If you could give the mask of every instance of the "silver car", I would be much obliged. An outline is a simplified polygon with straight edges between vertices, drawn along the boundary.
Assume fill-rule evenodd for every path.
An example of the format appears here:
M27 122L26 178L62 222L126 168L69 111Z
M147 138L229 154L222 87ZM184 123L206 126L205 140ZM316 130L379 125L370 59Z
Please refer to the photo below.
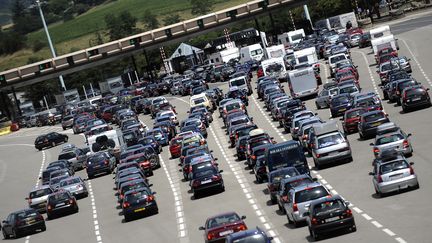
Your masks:
M369 173L369 175L374 176L372 180L374 185L375 191L378 196L382 196L389 192L400 191L401 189L412 188L416 189L419 188L419 183L416 175L412 166L415 163L411 162L408 162L403 155L397 155L395 158L381 162L375 163L374 167L374 171Z
M406 156L411 156L413 152L412 144L410 140L411 134L406 134L401 130L397 130L399 131L384 134L375 136L375 142L370 144L373 148L373 152L376 158L382 157L381 156L382 151L389 150L396 150L402 152Z
M64 117L63 116L62 122L61 122L63 130L65 130L69 128L72 128L73 127L73 123L74 117L73 115L68 115Z
M310 205L312 201L319 199L324 198L330 195L329 191L321 184L318 182L307 184L303 184L297 187L290 189L288 196L288 201L283 205L288 219L288 223L293 224L297 227L300 223L305 221L307 216L303 213L307 212Z
M361 39L362 34L358 33L351 35L350 38L349 43L351 47L358 46L359 44L360 39Z
M49 185L53 191L57 191L59 189L59 185L61 181L65 179L71 177L68 175L61 175L63 176L51 177L50 180Z
M316 168L319 169L321 165L331 163L337 161L343 160L347 160L352 161L352 154L349 142L345 137L338 129L336 122L329 122L322 124L314 124L313 127L315 135L313 143L312 152L314 163Z
M60 181L59 185L59 189L63 189L68 191L74 196L77 198L84 198L88 196L88 192L87 187L85 183L81 178L82 177L75 176L73 177L69 177Z
M66 160L70 162L72 162L74 170L76 171L79 169L80 169L84 168L84 164L87 159L87 155L86 154L82 149L78 148L70 148L72 149L62 151L59 155L58 158L58 160Z
M338 95L339 91L340 90L336 87L332 87L334 88L327 89L323 89L318 95L315 101L315 102L317 109L327 108L329 107L330 99L335 96Z
M297 133L299 129L299 125L302 120L310 118L315 116L315 114L313 112L306 110L305 111L301 111L294 114L292 121L291 128L291 134L293 139L297 139Z
M37 210L41 213L46 211L46 205L48 197L54 191L48 185L44 185L44 186L37 187L30 191L29 195L26 199L28 202L29 207Z

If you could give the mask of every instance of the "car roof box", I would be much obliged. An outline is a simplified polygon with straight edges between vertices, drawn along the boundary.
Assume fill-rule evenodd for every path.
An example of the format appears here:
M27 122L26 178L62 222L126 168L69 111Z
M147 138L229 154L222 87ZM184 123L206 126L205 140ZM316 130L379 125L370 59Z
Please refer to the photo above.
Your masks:
M339 128L336 121L334 120L332 121L328 121L324 123L318 123L313 125L314 132L316 136L321 136L319 135L327 134L333 132L339 131Z

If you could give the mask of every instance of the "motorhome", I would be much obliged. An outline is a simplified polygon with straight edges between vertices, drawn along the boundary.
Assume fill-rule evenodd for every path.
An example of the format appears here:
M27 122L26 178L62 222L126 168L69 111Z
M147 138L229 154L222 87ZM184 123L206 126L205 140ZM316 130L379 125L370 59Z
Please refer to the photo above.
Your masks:
M291 31L287 33L288 37L289 43L293 45L298 43L305 37L305 33L303 29L299 29L297 30Z
M288 77L289 88L291 93L291 97L295 98L299 98L309 96L316 95L318 91L319 87L315 72L312 67L305 67L307 68L297 69L288 72L289 79Z
M80 101L80 97L77 89L70 89L72 90L67 90L63 92L63 95L65 103L73 103L78 102Z
M268 47L265 48L265 54L267 59L276 58L284 57L286 53L285 48L283 44L279 44L281 45L276 45Z
M398 46L396 40L393 35L387 35L389 36L385 36L371 40L371 43L374 54L377 55L379 50L380 50L387 47L392 47L393 50L397 50L398 48Z
M265 76L268 76L276 78L282 81L285 81L287 77L286 74L286 69L283 57L278 57L280 58L273 58L262 61L261 64L263 71Z
M124 86L122 78L119 76L120 77L116 77L108 79L104 82L100 82L99 84L99 88L100 88L102 94L110 93L115 94L119 92L120 90L124 89Z
M237 48L230 48L225 50L224 50L211 54L208 56L209 64L222 64L227 63L231 60L234 59L238 60L239 58L239 49Z
M371 39L372 41L376 39L392 35L390 28L390 26L386 25L387 26L383 26L375 28L370 30Z
M257 61L261 61L263 58L264 54L263 49L260 44L254 44L249 46L243 47L240 50L240 63L244 63L253 60Z
M317 54L316 53L316 49L313 47L309 47L311 48L307 48L297 51L294 52L294 56L296 64L297 65L303 64L307 64L313 67L315 71L320 72L320 67Z

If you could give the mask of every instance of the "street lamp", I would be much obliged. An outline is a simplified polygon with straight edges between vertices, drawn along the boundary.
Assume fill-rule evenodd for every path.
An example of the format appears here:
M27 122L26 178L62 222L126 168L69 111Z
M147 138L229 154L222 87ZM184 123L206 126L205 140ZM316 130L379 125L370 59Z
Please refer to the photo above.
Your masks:
M56 53L52 43L51 38L49 33L48 28L46 24L42 9L40 4L40 0L36 0L36 3L38 7L41 18L43 25L48 41L49 46L52 54L53 58L56 58ZM67 90L63 79L62 75L60 75L59 78L61 85L63 89L63 90Z

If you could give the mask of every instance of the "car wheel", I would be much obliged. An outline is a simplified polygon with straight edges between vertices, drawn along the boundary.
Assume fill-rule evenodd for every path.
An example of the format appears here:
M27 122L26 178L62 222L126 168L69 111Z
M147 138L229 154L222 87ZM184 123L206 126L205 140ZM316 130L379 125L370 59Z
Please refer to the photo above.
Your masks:
M65 129L67 128L63 127L62 126L63 130L67 130Z
M13 228L12 233L14 239L18 239L20 237L19 232L18 232L14 229Z
M197 192L194 192L193 195L194 199L198 199L199 197Z
M312 238L316 241L318 241L319 240L319 236L315 231L311 230L312 236Z
M68 141L68 137L65 137L64 139L64 143L67 143Z
M356 232L357 230L356 226L357 225L353 224L354 225L349 228L351 232Z
M53 147L57 146L56 145L55 141L54 143L53 141L51 145L53 146L51 147Z
M320 168L320 166L318 162L314 159L314 165L317 170L321 169Z
M9 239L10 237L8 234L7 235L3 229L2 231L4 239Z
M363 134L359 132L359 136L361 140L364 140L364 138Z
M129 222L130 220L130 216L126 214L124 216L124 220L125 222Z
M278 208L280 212L285 213L284 209L278 202Z
M272 204L276 204L277 200L277 198L273 196L270 196L271 202Z
M321 109L320 105L316 102L315 101L316 107L318 110Z
M263 179L261 177L257 177L256 175L256 179L258 183L263 183Z
M287 219L289 224L293 224L294 222L290 219L288 213L287 215Z
M417 185L412 188L414 189L419 189L420 187L419 183L417 183Z
M41 228L42 233L43 232L46 231L46 225L44 224Z
M382 193L375 188L375 192L378 197L382 197Z

